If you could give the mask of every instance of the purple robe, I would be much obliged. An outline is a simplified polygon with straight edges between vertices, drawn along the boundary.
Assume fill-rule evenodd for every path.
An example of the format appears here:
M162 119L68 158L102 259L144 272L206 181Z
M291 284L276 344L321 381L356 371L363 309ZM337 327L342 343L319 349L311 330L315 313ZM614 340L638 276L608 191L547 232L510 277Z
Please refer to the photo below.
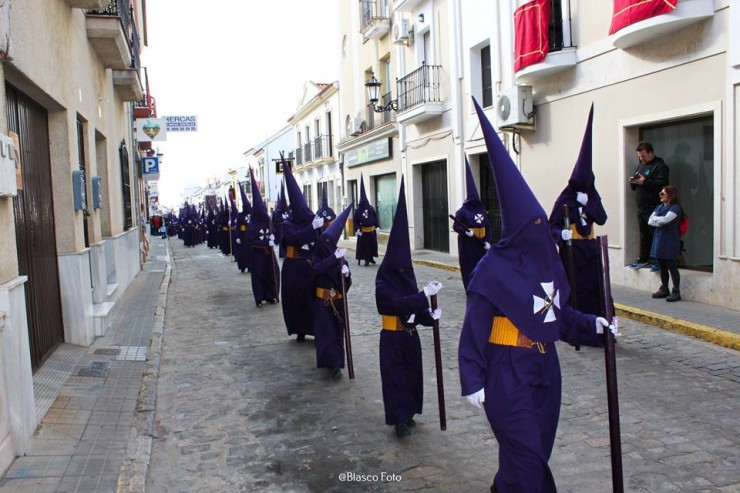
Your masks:
M311 246L317 239L317 232L309 221L305 227L289 218L283 224L283 242L286 248L290 246L296 249L298 258L291 258L287 254L283 261L281 273L282 297L282 309L288 334L314 335L311 308L313 306L314 288L313 280L314 274L310 261L312 255Z
M479 199L469 199L464 202L462 207L456 212L455 217L456 221L453 224L453 230L458 233L458 249L459 261L463 285L466 291L468 287L471 274L475 267L486 251L484 248L484 242L491 242L492 234L488 214ZM485 231L482 238L477 236L469 237L465 234L467 229L477 229L482 227Z
M358 261L374 262L374 258L379 256L378 252L377 229L370 232L362 232L362 235L357 237L356 252L356 258ZM379 226L376 211L370 204L358 205L353 220L355 228L359 230L372 227L376 228Z
M235 246L236 257L238 269L242 272L250 270L251 260L251 252L250 237L248 233L250 214L247 212L240 212L237 217L237 226L235 234L239 241Z
M313 322L314 328L317 368L344 368L345 364L344 351L344 324L346 320L346 314L344 308L344 299L325 300L318 297L314 292L313 311ZM314 283L316 288L335 291L340 294L342 293L342 283L341 264L334 254L335 247L325 249L321 252L315 251L312 264L316 276ZM351 285L351 277L344 277L345 290L348 291Z
M279 270L273 247L269 245L269 238L270 232L269 221L266 217L262 220L252 217L248 229L249 245L251 250L250 259L251 284L256 304L266 301L271 302L278 299L280 281Z

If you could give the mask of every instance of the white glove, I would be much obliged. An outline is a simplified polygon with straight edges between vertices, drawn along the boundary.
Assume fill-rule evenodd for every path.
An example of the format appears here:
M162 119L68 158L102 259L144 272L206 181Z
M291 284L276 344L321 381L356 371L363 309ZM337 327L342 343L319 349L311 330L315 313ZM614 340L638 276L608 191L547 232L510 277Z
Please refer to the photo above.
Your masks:
M611 326L606 319L602 317L597 317L595 321L596 327L596 334L604 334L604 328L608 328L615 337L621 336L618 329L618 321L615 317Z
M358 229L356 232L356 236L360 237L361 235L362 237L362 231Z
M350 272L349 268L347 264L344 264L341 269L341 273L346 277L349 277L350 273Z
M276 243L272 240L268 240L270 241L268 243L270 247L273 247L275 244Z
M439 281L432 281L426 286L423 289L425 296L429 297L430 296L435 295L441 290L443 286L442 285Z
M334 256L338 259L339 259L345 256L347 252L346 249L341 248L337 248L334 253Z
M568 229L565 229L561 231L561 236L564 241L570 241L572 238L572 231Z
M237 238L236 241L237 244L241 244L241 242L240 238Z
M465 233L467 237L473 237L473 233L470 229L466 229Z
M577 202L579 202L582 206L586 206L588 201L588 195L585 193L581 192L577 192L576 197Z
M274 242L275 239L274 234L270 234L268 238L269 240Z
M313 229L318 229L322 227L324 223L324 222L323 218L317 216L313 219L312 224Z
M485 241L484 244L484 250L489 250L491 246L489 242Z
M470 395L464 396L471 404L480 409L482 405L485 401L485 392L483 387L480 390Z
M432 312L430 308L430 313L433 320L438 320L441 318L442 312L440 308L438 308L433 311Z

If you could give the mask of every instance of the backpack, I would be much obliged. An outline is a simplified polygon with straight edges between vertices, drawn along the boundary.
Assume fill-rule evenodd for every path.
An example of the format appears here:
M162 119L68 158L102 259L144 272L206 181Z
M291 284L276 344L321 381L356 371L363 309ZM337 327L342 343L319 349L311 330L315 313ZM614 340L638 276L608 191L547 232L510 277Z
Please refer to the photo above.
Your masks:
M689 219L686 213L682 212L681 218L679 224L679 236L682 238L687 233L689 225Z

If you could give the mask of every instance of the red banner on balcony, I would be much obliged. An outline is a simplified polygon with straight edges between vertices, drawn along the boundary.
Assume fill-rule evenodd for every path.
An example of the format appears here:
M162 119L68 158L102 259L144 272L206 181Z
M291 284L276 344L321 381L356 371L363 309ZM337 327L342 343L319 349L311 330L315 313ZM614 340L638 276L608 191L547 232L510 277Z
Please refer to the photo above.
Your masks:
M517 71L530 65L542 62L545 58L549 50L549 25L551 9L549 0L534 0L524 4L515 10L514 15L515 41L515 51L514 70Z
M670 12L676 8L678 0L614 0L614 7L611 26L609 33L610 35L630 25L643 20Z

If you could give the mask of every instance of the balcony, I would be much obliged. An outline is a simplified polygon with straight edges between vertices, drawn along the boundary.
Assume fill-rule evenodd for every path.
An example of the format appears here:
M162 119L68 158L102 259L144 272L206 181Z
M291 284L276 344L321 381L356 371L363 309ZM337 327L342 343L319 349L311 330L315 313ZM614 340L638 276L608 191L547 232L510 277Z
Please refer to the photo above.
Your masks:
M66 0L68 5L72 8L76 8L90 10L96 10L103 9L109 2L109 0Z
M117 69L126 69L132 65L132 51L129 43L130 23L130 8L125 0L113 0L108 2L107 7L99 10L90 10L86 12L86 27L88 39L106 68Z
M613 34L612 40L613 46L619 49L624 49L644 43L708 18L714 16L714 2L710 0L680 0L673 11L637 22L621 29Z
M314 163L317 165L325 164L334 160L333 153L331 136L327 135L323 135L315 138L313 141L313 147L312 154Z
M140 100L134 102L133 110L134 118L157 118L156 103L155 98L151 96L146 92L145 92Z
M391 24L386 7L382 7L374 0L360 0L361 26L360 31L366 41L370 39L380 39L389 33Z
M444 110L444 103L442 99L440 78L442 67L437 65L423 65L397 81L398 109L397 121L405 125L416 124L441 115Z
M117 70L113 70L113 82L114 88L123 101L128 102L133 102L140 101L143 97L144 94L138 70L134 68L128 68L130 69Z

